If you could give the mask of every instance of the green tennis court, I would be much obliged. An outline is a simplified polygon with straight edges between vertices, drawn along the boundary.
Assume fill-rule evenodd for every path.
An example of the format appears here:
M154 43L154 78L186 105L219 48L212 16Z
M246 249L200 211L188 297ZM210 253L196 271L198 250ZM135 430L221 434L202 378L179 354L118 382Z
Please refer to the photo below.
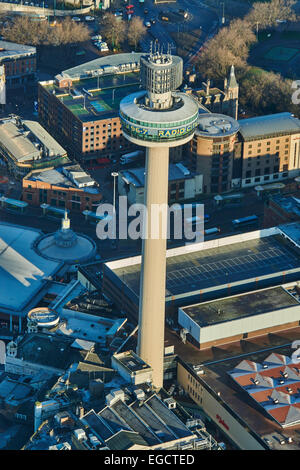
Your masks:
M288 61L293 57L299 52L299 49L294 48L282 47L278 46L270 49L264 56L267 60L268 59L276 61Z
M90 114L88 110L84 109L83 105L79 104L68 104L68 107L74 115L79 116L84 115L88 115Z

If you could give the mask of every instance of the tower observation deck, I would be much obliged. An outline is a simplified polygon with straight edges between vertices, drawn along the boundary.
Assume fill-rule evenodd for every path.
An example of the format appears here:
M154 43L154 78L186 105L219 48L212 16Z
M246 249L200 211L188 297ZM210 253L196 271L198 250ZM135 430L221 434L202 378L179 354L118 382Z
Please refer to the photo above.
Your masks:
M158 206L167 205L168 201L168 182L169 148L185 144L192 139L198 120L198 103L190 96L175 90L182 84L183 63L181 58L170 54L163 54L157 50L140 58L140 78L144 89L125 97L120 104L120 116L124 136L133 143L146 147L146 179L145 202L147 209L145 239L143 240L139 306L139 329L137 354L153 368L153 388L158 389L163 386L164 331L165 323L165 293L166 271L166 224L164 211L161 211L157 224L159 236L154 238L151 224L155 218L150 215Z

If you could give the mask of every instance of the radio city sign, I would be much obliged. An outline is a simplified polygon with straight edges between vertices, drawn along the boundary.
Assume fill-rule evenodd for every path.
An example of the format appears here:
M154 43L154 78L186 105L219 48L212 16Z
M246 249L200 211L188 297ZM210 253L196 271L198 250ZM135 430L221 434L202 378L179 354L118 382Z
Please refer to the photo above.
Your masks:
M172 129L157 129L142 127L138 127L123 121L124 127L130 132L137 135L144 136L151 138L153 136L160 138L172 138L185 135L193 131L193 130L197 125L197 121L186 126L178 128Z

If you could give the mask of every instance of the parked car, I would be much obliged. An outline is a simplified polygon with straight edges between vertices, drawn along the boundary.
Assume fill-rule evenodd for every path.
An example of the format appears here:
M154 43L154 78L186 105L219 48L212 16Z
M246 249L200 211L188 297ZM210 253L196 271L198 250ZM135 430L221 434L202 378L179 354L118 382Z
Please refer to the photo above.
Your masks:
M72 21L76 22L80 22L82 20L78 17L74 16L73 18L72 16Z

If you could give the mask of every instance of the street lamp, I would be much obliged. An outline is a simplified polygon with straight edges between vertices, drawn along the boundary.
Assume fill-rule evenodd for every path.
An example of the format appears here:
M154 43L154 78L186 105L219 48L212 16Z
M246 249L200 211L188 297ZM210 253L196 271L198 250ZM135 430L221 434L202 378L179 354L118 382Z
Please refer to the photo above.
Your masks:
M116 178L118 177L119 173L117 172L112 172L111 175L114 179L113 199L113 214L114 218L113 225L113 240L115 243L115 238L116 216Z
M224 11L225 7L225 2L222 2L221 5L223 6L222 15L221 24L225 24L225 15Z

